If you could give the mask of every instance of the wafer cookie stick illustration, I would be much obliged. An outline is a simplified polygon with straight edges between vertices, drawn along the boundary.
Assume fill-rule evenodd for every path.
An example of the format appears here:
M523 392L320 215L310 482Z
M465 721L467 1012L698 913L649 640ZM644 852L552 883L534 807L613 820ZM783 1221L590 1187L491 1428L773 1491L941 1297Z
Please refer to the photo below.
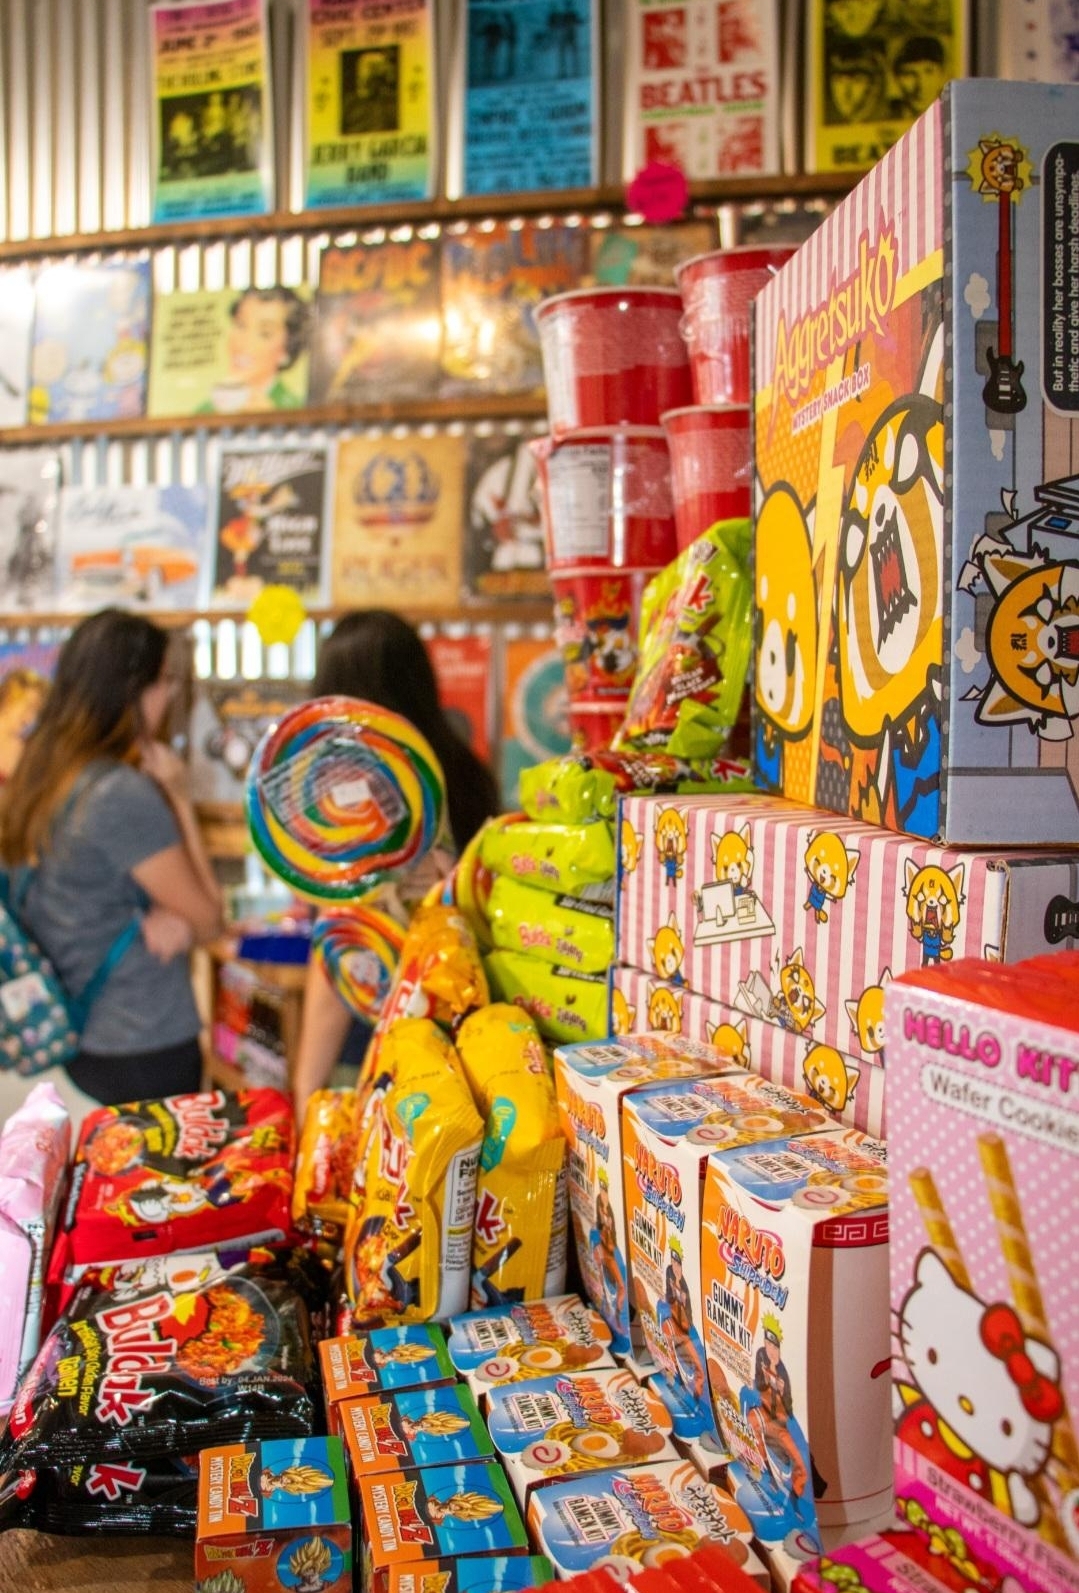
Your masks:
M979 1155L1017 1312L1026 1334L1051 1344L1053 1339L1027 1236L1005 1142L997 1134L980 1134L977 1141ZM1054 1426L1052 1453L1068 1473L1072 1484L1079 1479L1079 1449L1066 1407Z
M909 1182L930 1242L956 1284L970 1293L974 1292L971 1280L931 1171L926 1166L911 1170Z

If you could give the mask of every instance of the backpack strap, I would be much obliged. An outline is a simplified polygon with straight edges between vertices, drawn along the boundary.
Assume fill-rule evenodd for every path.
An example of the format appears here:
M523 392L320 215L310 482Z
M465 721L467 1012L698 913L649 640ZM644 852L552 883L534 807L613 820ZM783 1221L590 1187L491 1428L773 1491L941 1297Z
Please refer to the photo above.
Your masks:
M84 1026L92 1007L101 994L109 978L139 936L141 929L141 917L137 914L124 926L109 947L101 963L90 977L79 996L71 1003L77 1010L80 1030Z

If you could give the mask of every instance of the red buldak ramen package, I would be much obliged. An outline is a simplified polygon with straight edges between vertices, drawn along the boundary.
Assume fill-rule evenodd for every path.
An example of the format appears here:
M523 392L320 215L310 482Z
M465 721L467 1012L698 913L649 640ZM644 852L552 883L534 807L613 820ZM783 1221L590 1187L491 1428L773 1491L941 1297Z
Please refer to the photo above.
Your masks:
M68 1267L283 1238L289 1233L295 1138L289 1097L273 1089L252 1089L230 1094L216 1090L98 1109L85 1118L76 1151L62 1231L53 1249L49 1277L55 1285Z
M283 1261L261 1251L258 1257L226 1264L213 1252L187 1258L185 1281L173 1282L168 1264L117 1268L109 1289L95 1271L77 1285L66 1313L51 1330L21 1386L0 1445L0 1472L82 1464L108 1459L190 1455L209 1444L309 1434L315 1413L311 1391L317 1380L308 1309Z
M28 1527L59 1534L104 1533L194 1535L197 1516L198 1454L188 1456L105 1459L52 1470L24 1470L12 1472L0 1480L0 1527Z

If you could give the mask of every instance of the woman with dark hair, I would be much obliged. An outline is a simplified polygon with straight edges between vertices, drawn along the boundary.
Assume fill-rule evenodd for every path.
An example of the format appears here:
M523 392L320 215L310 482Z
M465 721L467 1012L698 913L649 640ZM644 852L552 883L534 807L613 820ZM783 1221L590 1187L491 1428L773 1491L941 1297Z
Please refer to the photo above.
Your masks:
M198 829L181 758L156 738L166 719L177 678L169 671L167 632L141 617L110 608L81 621L61 648L54 684L5 792L0 820L0 859L12 872L12 897L27 931L51 960L69 993L78 998L128 926L137 921L138 933L108 975L86 1018L79 1055L52 1076L78 1117L94 1106L199 1089L201 1075L199 1024L186 957L194 941L211 938L220 929L221 899Z
M200 406L198 412L230 413L301 407L304 398L283 379L307 346L308 306L294 289L280 285L263 288L249 287L239 294L230 307L230 323L226 339L227 373L215 386L210 400Z
M434 670L421 636L406 620L391 611L372 609L344 615L321 647L313 685L314 697L340 695L362 699L404 716L425 736L439 760L445 776L449 825L454 847L459 853L487 819L498 813L501 799L495 777L454 729L440 701ZM311 961L305 986L304 1007L293 1084L300 1125L311 1092L325 1086L349 1036L351 1016L317 963ZM433 882L452 862L440 851L418 877L402 882L400 896L414 902L424 894L426 875Z

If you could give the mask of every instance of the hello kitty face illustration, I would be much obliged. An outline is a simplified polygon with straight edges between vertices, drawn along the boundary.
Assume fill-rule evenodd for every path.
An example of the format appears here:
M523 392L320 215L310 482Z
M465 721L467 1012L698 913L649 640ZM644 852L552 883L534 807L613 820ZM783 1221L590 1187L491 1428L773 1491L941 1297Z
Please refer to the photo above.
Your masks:
M917 1394L929 1405L915 1403L905 1418L910 1441L920 1448L942 1442L953 1468L962 1449L970 1452L963 1481L989 1498L994 1473L1003 1480L1014 1518L1029 1526L1039 1520L1040 1506L1030 1483L1043 1469L1051 1446L1054 1421L1063 1409L1059 1386L1060 1362L1052 1347L1025 1335L1014 1311L1006 1304L987 1305L957 1283L935 1251L925 1250L918 1261L914 1286L900 1308L900 1333L903 1355Z

